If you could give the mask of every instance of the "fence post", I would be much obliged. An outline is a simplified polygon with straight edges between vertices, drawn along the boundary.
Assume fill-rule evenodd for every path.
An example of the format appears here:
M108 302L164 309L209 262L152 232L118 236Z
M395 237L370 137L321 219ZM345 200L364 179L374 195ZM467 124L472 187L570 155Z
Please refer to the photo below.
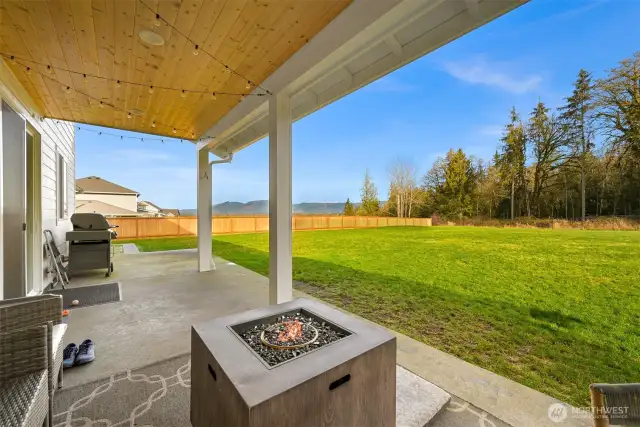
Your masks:
M137 238L139 237L139 233L138 228L139 218L135 218L135 237Z

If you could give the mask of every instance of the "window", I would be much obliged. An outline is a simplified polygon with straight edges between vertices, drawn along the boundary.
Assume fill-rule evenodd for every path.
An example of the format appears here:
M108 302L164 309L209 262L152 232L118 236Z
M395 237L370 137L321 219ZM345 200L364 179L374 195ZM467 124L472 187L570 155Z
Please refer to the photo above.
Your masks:
M67 185L67 167L66 162L62 155L58 153L57 187L58 219L66 219L68 215L68 208Z

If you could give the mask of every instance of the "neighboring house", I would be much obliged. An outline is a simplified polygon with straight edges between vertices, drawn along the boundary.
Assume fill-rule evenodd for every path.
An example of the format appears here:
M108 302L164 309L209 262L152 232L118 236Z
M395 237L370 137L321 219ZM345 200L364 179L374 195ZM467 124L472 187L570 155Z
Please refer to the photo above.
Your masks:
M180 212L179 209L161 209L162 213L167 217L175 217L180 216Z
M120 216L137 216L138 210L138 192L119 185L96 176L76 179L76 210L79 212L94 212L111 216L115 215Z
M180 214L178 209L163 209L149 201L139 201L138 204L138 212L139 216L164 217L170 217L179 216Z
M137 205L137 212L142 216L161 216L162 210L161 208L149 201L140 201Z
M73 185L75 178L75 128L72 123L45 118L34 112L41 111L39 104L27 94L23 85L9 69L4 61L0 60L0 270L0 299L10 298L41 293L51 281L44 253L43 230L51 230L59 249L63 254L67 253L66 231L73 229L68 218L75 212L75 196Z
M138 212L134 212L97 200L84 200L80 201L76 201L76 213L99 213L107 217L113 216L124 217L134 217L138 216Z

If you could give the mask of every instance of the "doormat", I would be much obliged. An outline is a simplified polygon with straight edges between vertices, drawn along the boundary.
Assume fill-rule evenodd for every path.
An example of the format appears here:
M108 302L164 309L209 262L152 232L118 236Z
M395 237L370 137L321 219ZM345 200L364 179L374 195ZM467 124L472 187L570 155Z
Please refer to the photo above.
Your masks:
M46 293L51 294L62 295L63 299L63 307L66 309L78 308L108 303L121 301L120 282L117 281L95 285L70 288L47 291ZM72 303L77 300L77 305Z

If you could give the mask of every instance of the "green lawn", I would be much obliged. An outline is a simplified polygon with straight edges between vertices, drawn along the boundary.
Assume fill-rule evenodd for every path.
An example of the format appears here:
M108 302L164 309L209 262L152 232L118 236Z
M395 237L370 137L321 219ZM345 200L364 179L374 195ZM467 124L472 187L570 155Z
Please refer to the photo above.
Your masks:
M395 228L304 232L294 233L293 252L294 279L303 283L297 286L310 294L499 374L573 404L582 406L588 403L588 385L593 382L637 382L640 378L640 232L474 228L460 227ZM218 236L212 241L215 254L262 274L268 274L268 234ZM140 250L149 251L196 247L195 237L183 238L136 240Z

